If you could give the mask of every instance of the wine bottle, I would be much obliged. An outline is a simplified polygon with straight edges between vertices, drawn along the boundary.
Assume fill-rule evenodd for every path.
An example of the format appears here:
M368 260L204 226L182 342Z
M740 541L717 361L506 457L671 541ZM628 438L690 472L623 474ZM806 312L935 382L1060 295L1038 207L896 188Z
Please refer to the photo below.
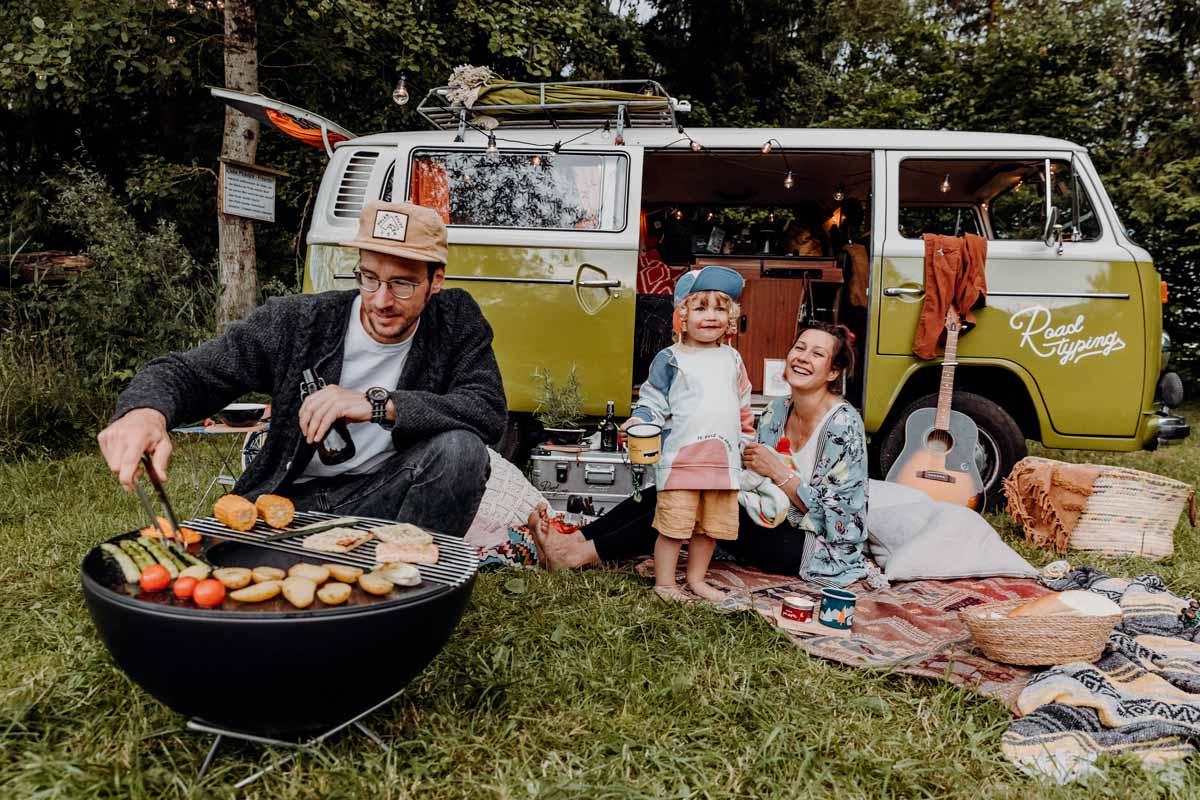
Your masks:
M617 451L618 445L618 435L619 429L614 416L614 401L610 400L607 403L607 412L604 420L600 427L601 439L601 445L600 450L608 452L613 452Z
M339 418L333 423L323 439L317 443L317 450L320 461L329 467L346 462L355 455L356 450L345 419ZM311 369L304 369L301 390L302 399L324 387L324 381L317 378Z

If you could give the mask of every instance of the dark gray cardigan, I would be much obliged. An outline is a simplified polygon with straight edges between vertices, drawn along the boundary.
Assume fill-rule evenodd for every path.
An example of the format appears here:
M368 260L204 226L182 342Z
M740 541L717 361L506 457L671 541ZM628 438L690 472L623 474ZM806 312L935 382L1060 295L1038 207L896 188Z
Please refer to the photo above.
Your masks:
M135 408L148 407L164 413L169 428L211 415L248 392L270 393L272 400L270 430L263 449L238 481L234 491L250 498L285 487L304 471L316 449L305 443L298 424L302 370L309 367L329 384L338 384L342 370L344 339L356 290L273 298L253 311L247 319L230 324L223 334L187 352L174 353L152 360L136 375L118 399L114 420ZM452 428L473 431L489 444L499 440L506 422L506 399L492 345L492 330L473 298L461 289L447 289L429 298L397 387L390 393L398 413L392 436L397 449Z

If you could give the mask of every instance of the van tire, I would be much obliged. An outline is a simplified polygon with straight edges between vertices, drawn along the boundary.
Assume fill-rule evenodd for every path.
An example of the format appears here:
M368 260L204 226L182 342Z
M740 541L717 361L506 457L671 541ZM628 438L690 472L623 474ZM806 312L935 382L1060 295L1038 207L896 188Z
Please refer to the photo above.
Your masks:
M1015 464L1027 454L1026 440L1017 422L995 402L976 394L958 391L953 394L953 409L965 414L974 421L979 430L979 441L983 463L979 465L986 495L986 508L990 511L1000 511L1004 506L1003 479L1008 476ZM880 475L885 476L904 448L905 421L916 409L936 407L938 394L929 394L915 400L898 416L882 440L879 450Z

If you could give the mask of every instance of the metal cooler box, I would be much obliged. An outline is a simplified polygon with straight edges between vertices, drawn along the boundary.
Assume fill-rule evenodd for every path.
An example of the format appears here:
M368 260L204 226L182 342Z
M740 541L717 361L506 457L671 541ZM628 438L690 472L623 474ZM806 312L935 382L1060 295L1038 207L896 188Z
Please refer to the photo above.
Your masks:
M654 468L630 465L627 452L584 451L579 453L550 451L537 447L531 454L531 481L556 511L599 516L633 494L633 469L641 473L641 489L654 485Z

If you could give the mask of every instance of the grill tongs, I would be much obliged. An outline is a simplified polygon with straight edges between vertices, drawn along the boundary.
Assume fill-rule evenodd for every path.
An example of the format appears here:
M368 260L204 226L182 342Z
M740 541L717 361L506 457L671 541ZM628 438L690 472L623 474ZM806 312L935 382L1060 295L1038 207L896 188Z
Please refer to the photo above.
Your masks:
M135 481L135 490L140 502L151 521L151 526L158 529L162 537L164 547L177 552L183 552L183 547L176 538L179 534L180 526L166 493L154 470L149 454L143 453L141 459L144 472L161 503L167 519L172 528L173 535L169 535L162 527L149 499L143 489L140 480Z

